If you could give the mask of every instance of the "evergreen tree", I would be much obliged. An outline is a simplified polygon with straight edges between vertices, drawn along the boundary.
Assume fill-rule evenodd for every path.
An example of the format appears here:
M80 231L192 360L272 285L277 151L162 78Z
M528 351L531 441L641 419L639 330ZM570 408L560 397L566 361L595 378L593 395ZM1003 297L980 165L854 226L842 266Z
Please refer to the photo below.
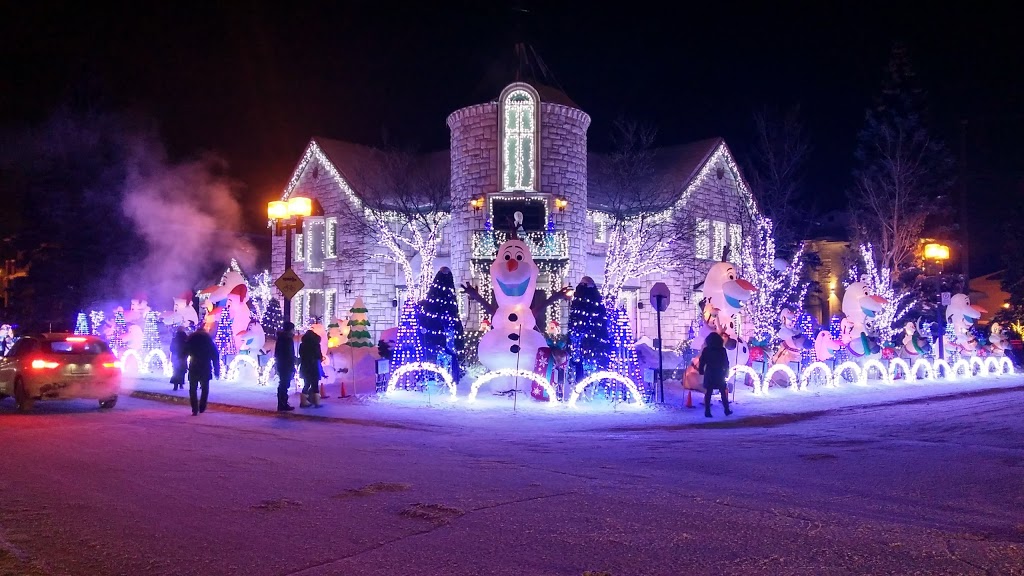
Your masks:
M1001 282L1002 289L1009 294L1008 306L998 311L995 320L1000 323L1004 329L1012 330L1018 338L1024 337L1024 251L1020 250L1024 243L1024 231L1019 223L1024 216L1024 201L1018 200L1016 205L1010 211L1011 216L1004 228L1004 246L1003 259L1006 267Z
M464 331L459 315L453 276L448 267L442 267L436 275L429 289L418 318L423 336L423 345L428 357L435 357L447 352L450 355L456 355L464 349Z
M281 330L284 321L282 309L280 302L277 298L271 298L260 321L265 333L270 335L274 335Z
M644 385L640 369L639 359L636 351L632 328L629 323L624 306L619 307L608 311L610 342L611 340L611 369L634 382L639 390L643 391ZM621 400L626 400L626 391L620 390Z
M570 353L570 361L575 369L577 377L608 368L610 357L610 342L608 333L606 313L600 293L596 287L585 280L577 286L569 311L569 325L568 329Z
M228 302L221 310L215 338L215 343L221 358L232 355L237 353L234 336L232 333L232 321L230 315L230 305Z
M422 344L422 336L417 320L419 313L419 305L411 299L407 299L404 305L400 319L395 347L392 353L391 372L406 364L423 361L425 356ZM415 388L418 381L414 373L397 384L403 388Z
M102 330L104 319L104 314L102 311L94 310L90 312L91 334L95 336L99 336L102 334Z
M161 344L158 326L158 313L151 311L146 313L144 318L143 333L143 350L148 351L161 348Z
M80 335L86 335L90 333L89 323L86 316L84 312L79 312L77 316L75 329L73 334Z
M347 345L353 348L364 348L373 346L371 334L368 329L370 323L367 317L368 310L366 309L362 298L358 297L350 311L350 316L348 321L349 331Z
M115 311L113 328L109 343L110 347L116 351L120 351L125 347L124 338L127 332L127 324L124 316L123 309L119 308Z

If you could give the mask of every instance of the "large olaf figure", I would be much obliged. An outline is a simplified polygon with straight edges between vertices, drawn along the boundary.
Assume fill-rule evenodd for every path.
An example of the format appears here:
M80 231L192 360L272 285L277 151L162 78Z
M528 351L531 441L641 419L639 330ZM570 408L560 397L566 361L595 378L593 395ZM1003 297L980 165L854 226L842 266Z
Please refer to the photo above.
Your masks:
M710 306L709 315L715 316L719 332L729 336L732 340L737 337L737 328L734 324L735 315L739 313L744 302L750 299L757 288L747 280L740 278L733 264L726 262L718 262L711 267L706 277L703 287L707 302L705 307Z
M535 330L536 322L531 307L539 271L526 244L519 239L511 239L502 244L497 251L497 256L490 268L491 281L497 307L493 317L492 328L482 336L478 350L479 359L488 370L517 369L533 370L538 349L548 346L544 335Z
M970 329L986 310L976 305L972 305L968 295L960 293L952 296L946 311L946 317L947 323L951 324L953 329L953 338L947 338L947 344L966 356L974 355L978 346L977 339Z
M865 282L866 278L862 278L860 282L855 282L848 286L845 292L842 304L842 310L846 317L843 319L841 333L843 343L851 355L857 359L879 353L880 347L876 339L868 338L866 325L867 321L881 312L888 301L883 297L870 293Z

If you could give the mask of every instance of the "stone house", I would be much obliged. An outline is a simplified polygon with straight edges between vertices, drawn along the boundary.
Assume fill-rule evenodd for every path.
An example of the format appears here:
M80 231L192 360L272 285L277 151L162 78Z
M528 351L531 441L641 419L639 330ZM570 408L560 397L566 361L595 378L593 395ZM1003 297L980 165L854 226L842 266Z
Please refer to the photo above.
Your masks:
M601 210L608 195L615 192L601 181L601 155L589 152L586 137L592 118L561 91L538 82L516 82L505 87L495 100L455 110L446 120L451 134L449 151L422 156L421 161L450 175L450 220L445 228L434 267L449 266L457 283L469 281L486 293L489 287L488 269L499 244L510 235L515 212L523 213L519 234L530 246L541 273L537 288L547 294L564 286L574 287L586 275L602 285L608 214ZM374 150L360 145L319 137L311 139L281 198L297 195L314 199L315 211L294 239L293 267L307 286L293 299L293 320L300 325L314 318L344 317L356 297L363 296L375 337L396 324L406 289L401 269L379 257L383 252L374 237L355 224L361 194L359 174L381 157ZM654 282L664 281L672 290L672 305L661 321L667 345L686 339L697 316L698 288L711 264L721 259L727 245L733 246L729 259L738 262L741 244L749 235L758 208L724 140L713 138L681 146L661 148L653 153L657 177L672 185L677 205L701 206L703 216L695 220L690 257L680 259L677 270L627 281L620 298L637 336L655 337L655 315L647 296ZM464 297L460 304L468 328L477 327L484 316L478 305ZM284 237L273 238L272 275L284 272ZM564 302L549 309L550 317L565 326L567 307ZM364 257L344 258L345 248L357 245L366 249Z

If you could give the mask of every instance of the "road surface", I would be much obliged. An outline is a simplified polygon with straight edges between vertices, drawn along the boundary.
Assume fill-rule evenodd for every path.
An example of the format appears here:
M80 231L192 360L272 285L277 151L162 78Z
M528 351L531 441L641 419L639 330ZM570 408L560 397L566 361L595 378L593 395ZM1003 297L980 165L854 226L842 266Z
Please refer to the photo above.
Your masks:
M9 400L0 403L0 574L151 575L538 575L821 574L1024 574L1024 392L1018 388L960 398L759 419L725 427L719 412L712 426L590 429L585 421L549 427L502 412L488 424L393 427L214 412L192 417L188 408L124 397L114 411L100 412L90 403L39 403L34 414L16 415Z

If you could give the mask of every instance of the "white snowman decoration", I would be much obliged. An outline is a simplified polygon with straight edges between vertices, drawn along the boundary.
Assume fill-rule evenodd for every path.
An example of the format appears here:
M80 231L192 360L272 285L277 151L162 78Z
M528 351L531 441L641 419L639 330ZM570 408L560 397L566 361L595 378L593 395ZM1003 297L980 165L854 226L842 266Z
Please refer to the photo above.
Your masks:
M490 371L519 368L533 371L538 349L548 346L544 335L535 330L536 322L531 306L538 278L539 271L526 244L517 238L505 242L499 247L496 258L490 268L490 276L497 307L493 317L491 329L482 336L478 349L478 355L482 364Z

